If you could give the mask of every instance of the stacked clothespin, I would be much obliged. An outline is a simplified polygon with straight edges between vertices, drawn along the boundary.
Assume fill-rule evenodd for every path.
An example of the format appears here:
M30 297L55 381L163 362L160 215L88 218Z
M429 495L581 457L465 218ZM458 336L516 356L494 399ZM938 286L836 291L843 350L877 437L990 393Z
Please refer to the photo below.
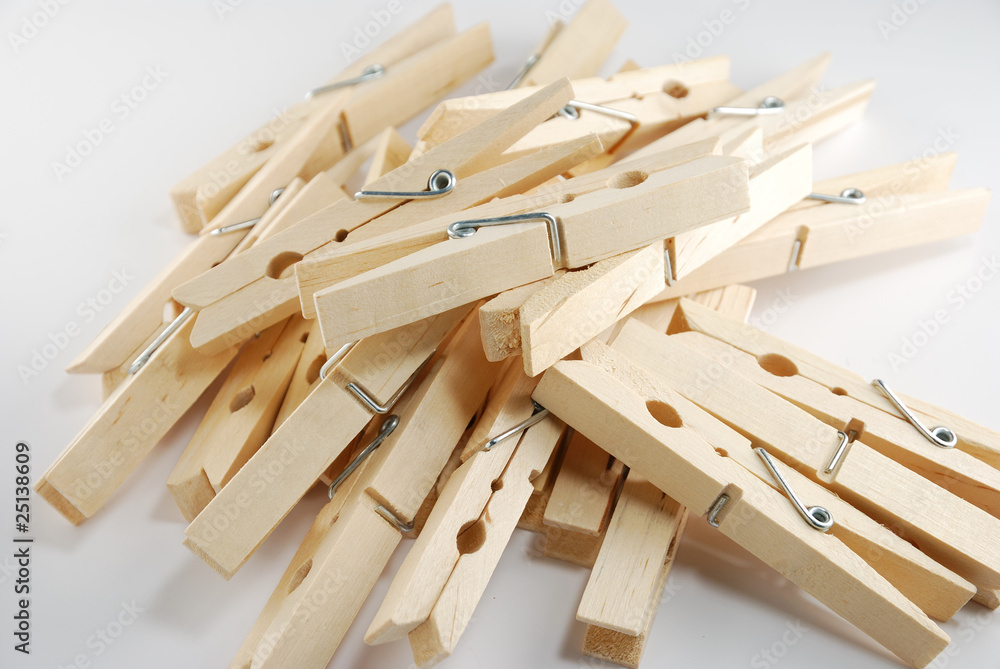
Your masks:
M939 626L971 599L994 609L1000 604L1000 434L852 373L745 323L756 293L744 282L975 231L990 197L986 189L948 190L955 154L881 168L813 184L811 146L861 118L874 82L819 89L829 57L817 57L745 92L731 84L727 57L643 68L630 64L608 79L595 76L626 25L609 0L589 0L568 25L556 24L507 90L440 101L410 146L395 129L493 61L487 26L457 32L448 5L435 9L171 190L183 226L199 236L75 360L69 371L104 375L105 403L36 485L39 493L75 525L94 515L182 415L221 376L224 380L166 484L187 522L184 544L226 579L234 575L313 486L327 486L329 497L230 666L324 668L403 538L413 540L365 637L372 645L407 637L418 667L431 666L454 650L516 526L544 535L544 554L593 569L576 616L587 624L585 654L637 667L690 514L701 517L915 668L928 665L949 643ZM344 186L367 166L363 188L350 196Z

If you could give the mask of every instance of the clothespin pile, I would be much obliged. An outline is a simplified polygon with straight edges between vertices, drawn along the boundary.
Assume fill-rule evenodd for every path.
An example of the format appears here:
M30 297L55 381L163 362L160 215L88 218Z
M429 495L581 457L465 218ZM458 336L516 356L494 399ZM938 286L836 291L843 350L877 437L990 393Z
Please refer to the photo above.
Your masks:
M442 101L431 113L412 148L393 128L433 104L493 61L488 28L481 24L458 34L447 4L404 30L286 112L277 127L253 134L184 180L171 193L185 229L199 235L75 360L69 371L104 375L105 403L37 484L37 491L75 525L96 514L167 431L220 375L225 379L167 483L188 526L183 542L224 578L232 577L314 485L328 486L330 501L322 509L230 666L324 668L401 540L414 539L366 635L372 645L407 637L420 668L442 661L455 648L516 526L545 535L545 554L593 569L576 614L586 625L585 654L637 667L689 516L699 516L914 667L927 666L949 643L934 620L947 620L970 599L995 609L1000 603L1000 435L950 412L902 395L745 324L755 293L747 281L971 232L980 225L989 196L985 189L949 190L954 153L813 183L811 146L861 118L874 82L819 88L829 57L819 56L745 92L732 85L725 56L645 68L630 64L608 79L595 76L626 25L609 0L589 0L570 24L554 26L507 90ZM363 188L351 197L344 187L367 164Z

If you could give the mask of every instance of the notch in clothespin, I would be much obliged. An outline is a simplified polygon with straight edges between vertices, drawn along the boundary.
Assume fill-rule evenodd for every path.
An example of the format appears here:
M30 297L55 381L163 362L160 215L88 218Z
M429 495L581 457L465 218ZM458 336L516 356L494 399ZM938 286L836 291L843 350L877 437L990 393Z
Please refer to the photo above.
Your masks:
M853 441L845 455L846 433L827 424L742 375L684 346L678 336L663 336L638 324L628 323L612 345L641 364L693 402L732 425L754 440L754 444L767 448L772 457L797 470L903 536L918 542L923 552L977 586L977 600L995 607L1000 575L1000 520L867 445L864 435Z
M258 655L261 667L326 665L405 531L411 527L419 510L469 422L479 408L501 366L487 361L481 352L477 319L469 317L457 330L424 379L412 387L388 417L369 432L377 438L361 452L369 455L348 465L354 471L331 487L331 501L323 510L233 663L241 664ZM319 602L314 599L320 590L329 594Z
M634 365L604 366L586 361L560 361L545 373L533 396L553 412L627 464L695 514L704 516L720 531L763 560L915 668L925 666L948 645L948 637L928 617L834 535L817 531L805 523L785 496L750 473L724 454L737 448L749 448L748 441Z
M195 346L220 345L250 319L257 327L273 322L297 310L297 294L291 267L305 256L329 244L348 239L352 231L397 208L401 210L426 203L409 201L400 206L400 198L386 197L366 198L339 203L300 222L260 247L260 252L242 256L235 264L225 263L176 289L174 295L179 301L202 311L194 340ZM426 189L428 176L444 168L459 180L446 196L426 201L451 212L449 202L464 190L463 180L491 166L498 153L572 97L568 83L557 82L504 112L488 124L478 126L373 182L368 190L388 192L416 192Z
M743 212L749 208L748 172L745 160L718 156L703 156L653 174L632 170L619 173L605 188L573 197L570 201L522 214L484 217L475 209L466 220L451 221L445 228L452 239L415 252L315 293L316 307L327 345L404 324L438 309L477 300L504 290L551 276L557 267L577 268ZM365 305L346 314L345 304ZM514 209L523 206L523 199L511 202ZM493 202L493 209L504 205Z

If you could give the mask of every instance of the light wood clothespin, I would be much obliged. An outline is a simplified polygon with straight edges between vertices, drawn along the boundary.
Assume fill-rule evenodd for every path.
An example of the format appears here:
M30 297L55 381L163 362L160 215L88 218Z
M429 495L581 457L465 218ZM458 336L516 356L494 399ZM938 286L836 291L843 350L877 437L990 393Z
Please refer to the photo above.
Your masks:
M295 316L264 331L247 343L240 352L235 363L167 481L167 485L186 520L191 521L259 448L269 436L309 332L309 323L299 316Z
M200 311L193 342L198 347L217 347L249 320L259 327L273 323L297 310L298 304L295 282L292 276L293 265L307 255L326 245L348 238L353 230L396 208L404 209L417 203L409 202L400 206L400 197L366 197L354 201L338 203L300 222L249 254L242 254L235 264L224 263L174 290L175 299ZM491 166L499 152L568 101L573 96L567 82L557 82L500 114L491 123L478 126L382 177L370 185L369 192L415 193L426 190L430 175L446 169L452 176L448 185L432 184L445 195L433 201L446 212L450 211L448 203L465 178ZM215 323L208 317L215 313Z
M669 299L733 283L740 283L919 244L929 243L973 232L981 225L991 194L987 188L946 190L955 159L955 154L942 154L936 157L901 163L813 184L813 193L838 195L848 188L860 190L866 199L843 202L822 202L809 199L804 200L669 286L658 299Z
M687 520L687 509L655 487L637 472L628 471L577 611L577 619L587 623L583 647L584 654L634 668L639 666ZM749 316L756 294L754 289L741 286L733 286L694 296L694 300L733 318L743 320ZM661 332L667 331L676 307L664 302L651 305L633 317ZM601 340L613 341L616 331Z
M244 186L256 172L294 137L309 117L342 100L340 95L316 95L288 107L273 119L184 179L169 192L184 228L193 233L198 232L217 215ZM362 78L364 82L376 80L380 74L371 75L372 67L391 68L401 61L455 35L453 13L449 4L442 4L354 63L332 79L328 85Z
M520 349L527 374L536 375L659 293L680 274L711 258L799 201L810 192L811 152L807 144L752 167L750 179L751 210L740 216L693 229L666 240L666 251L661 243L599 262L589 268L573 271L546 283L521 302L516 319L506 316L527 290L523 287L512 290L510 295L502 295L484 307L484 347L495 357Z
M833 534L818 532L804 522L786 498L722 454L738 448L750 448L747 440L619 356L627 364L602 366L588 361L561 361L544 373L533 398L607 450L695 514L706 516L720 531L770 565L915 668L925 666L948 645L948 637L929 618ZM645 327L631 322L616 340L617 344L632 326Z
M808 476L905 538L917 543L923 552L977 586L977 601L996 607L1000 577L1000 520L907 468L857 439L850 443L849 454L844 454L848 436L734 371L685 347L677 337L660 335L637 323L628 323L612 345L642 365L692 401L737 428L769 452L772 457Z
M829 62L829 55L823 54L711 110L706 119L698 119L636 151L627 160L707 137L718 136L728 143L752 128L762 129L764 157L784 151L803 143L813 144L841 130L862 116L875 84L870 80L826 90L819 88L819 82Z
M594 78L573 80L575 99L556 116L534 129L504 152L505 158L509 160L538 151L553 144L593 133L599 135L607 153L584 171L591 171L598 166L604 166L706 113L736 96L740 91L729 82L729 60L725 57L714 57L677 65L667 65L616 74L609 79ZM531 87L443 101L418 132L417 156L463 130L484 121L491 115L522 99L538 88Z
M479 408L501 364L489 363L482 354L476 318L467 318L424 380L410 390L399 405L396 426L380 445L336 488L330 503L324 507L232 665L244 666L252 660L260 668L291 666L324 666L329 660L402 536L409 527L469 422Z
M478 217L481 211L471 210L468 220L452 222L447 229L456 239L425 248L315 293L317 312L327 346L405 324L439 310L474 301L516 286L551 276L557 267L576 268L637 248L699 226L738 215L749 209L748 168L744 160L719 156L705 156L651 175L635 171L625 172L607 188L579 196L567 202L499 222ZM346 305L365 305L364 309L345 309Z
M465 462L450 476L423 530L404 561L366 635L367 643L382 643L408 634L418 667L432 665L453 651L534 490L531 479L544 469L564 429L561 421L539 422L528 428L525 419L532 416L531 392L537 380L526 377L518 366L510 364L491 396L465 451Z
M811 353L760 330L748 327L735 327L727 320L721 319L683 300L678 318L683 329L702 333L728 343L752 356L760 357L772 354L790 360L797 374L819 384L831 391L833 395L846 397L853 401L867 404L895 418L904 418L897 407L881 392L859 375L827 361ZM917 419L927 427L945 426L956 435L955 449L969 454L995 468L1000 464L1000 434L954 413L901 394L901 399ZM948 450L939 448L931 453L944 457L954 457ZM910 425L910 431L919 435L919 431ZM805 401L801 406L810 406Z
M363 240L298 265L296 269L303 309L306 315L315 314L315 304L305 305L315 301L316 293L343 280L449 239L448 226L472 215L471 211L461 211L420 222L408 221L406 226L385 223L397 211L405 211L403 207L358 230ZM626 182L636 170L649 175L719 151L721 146L718 140L710 139L650 157L628 169L614 167L578 177L561 183L542 187L532 193L507 197L480 205L475 210L476 216L495 217L523 213L573 200L583 195L607 188L607 184ZM562 148L553 147L539 153L543 165L554 165L552 155L567 155L567 161L559 160L559 165L567 165L572 160L583 159L583 154L593 155L591 139L573 140ZM523 158L471 178L488 175L499 183L506 184L509 177L508 167L512 168L519 163L535 159Z
M332 368L306 399L187 527L185 544L224 577L231 578L283 518L365 426L374 415L387 412L445 338L470 309L465 307L359 342L337 362L333 358L326 364Z

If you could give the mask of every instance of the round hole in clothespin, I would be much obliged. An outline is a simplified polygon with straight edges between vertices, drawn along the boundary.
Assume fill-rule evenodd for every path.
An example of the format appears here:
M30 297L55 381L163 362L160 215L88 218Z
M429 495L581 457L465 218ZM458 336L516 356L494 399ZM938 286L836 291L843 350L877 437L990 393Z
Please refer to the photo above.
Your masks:
M303 259L303 255L296 252L287 251L277 254L268 264L265 271L266 276L273 279L280 279L285 278L290 275L289 271L295 264Z
M761 355L757 359L758 365L763 369L774 376L783 377L795 376L798 372L797 367L792 360L784 356L777 354L770 353Z
M646 409L654 419L661 424L668 427L675 428L683 427L683 422L680 416L674 407L666 403L656 400L650 400L646 402Z
M648 174L639 170L630 170L613 176L608 179L607 186L613 189L625 189L634 187L639 185L647 180Z

